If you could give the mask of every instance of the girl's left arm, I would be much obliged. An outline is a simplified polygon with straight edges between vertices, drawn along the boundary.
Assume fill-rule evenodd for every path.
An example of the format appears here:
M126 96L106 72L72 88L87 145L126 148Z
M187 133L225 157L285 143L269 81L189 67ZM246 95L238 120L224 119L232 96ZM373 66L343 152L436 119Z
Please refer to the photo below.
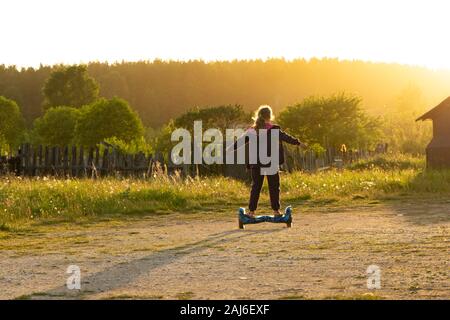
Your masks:
M305 148L307 147L307 144L306 144L302 142L298 139L288 134L280 129L279 132L279 136L280 140L293 145L298 145Z

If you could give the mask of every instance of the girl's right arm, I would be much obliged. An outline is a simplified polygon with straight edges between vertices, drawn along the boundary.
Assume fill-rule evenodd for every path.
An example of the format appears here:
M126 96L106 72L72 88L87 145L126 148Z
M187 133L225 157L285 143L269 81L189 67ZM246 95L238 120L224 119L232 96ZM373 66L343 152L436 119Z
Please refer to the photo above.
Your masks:
M249 135L249 130L248 130L236 140L233 145L230 146L227 150L227 152L234 151L245 145L249 142L248 133Z

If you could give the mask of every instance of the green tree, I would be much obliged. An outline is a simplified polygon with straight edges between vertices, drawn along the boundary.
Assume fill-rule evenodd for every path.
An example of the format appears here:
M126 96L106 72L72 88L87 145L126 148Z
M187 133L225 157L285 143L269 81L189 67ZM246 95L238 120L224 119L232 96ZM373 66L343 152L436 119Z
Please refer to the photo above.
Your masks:
M141 152L148 155L153 153L153 149L151 144L147 142L144 136L139 137L128 142L125 142L115 137L105 139L104 142L112 146L121 152L127 154L135 154Z
M162 154L167 161L168 155L170 151L176 143L172 142L171 139L172 132L178 128L174 125L174 120L170 120L168 123L159 130L151 135L151 137L146 137L154 147L155 151L162 153Z
M227 105L223 106L202 108L196 108L189 111L176 118L173 123L175 127L179 128L181 127L192 131L194 122L201 119L204 130L211 128L216 128L220 130L225 134L225 129L234 128L243 124L248 124L251 120L251 114L244 111L242 106L238 105Z
M74 142L76 125L81 112L80 110L72 107L62 106L60 107L53 107L47 110L44 116L35 120L33 132L36 140L35 142L55 146L65 146Z
M325 97L311 97L307 98L301 103L288 107L279 115L278 120L281 126L293 134L305 140L310 144L317 143L324 147L334 147L338 148L343 144L351 148L357 148L370 147L376 142L380 135L380 125L378 120L367 115L363 110L361 106L361 98L343 93Z
M98 85L94 79L88 75L87 67L83 65L78 65L61 68L52 72L44 85L43 92L45 97L44 106L46 108L61 106L68 106L78 108L91 103L97 99L99 90Z
M93 146L105 140L105 139L114 137L126 143L128 143L143 136L144 131L142 123L137 113L133 111L125 100L118 98L114 98L109 100L105 99L101 99L90 105L84 106L81 110L80 117L76 127L76 136L79 143L86 146Z
M15 147L19 143L21 138L24 131L24 120L22 116L21 111L19 107L15 101L6 98L0 95L0 144L1 144L9 148Z
M190 110L173 120L170 120L159 132L154 139L153 143L157 151L162 152L166 158L169 152L176 143L171 141L171 135L174 130L178 128L184 128L193 133L193 129L194 121L202 121L202 127L203 131L212 128L219 129L222 133L225 140L226 129L236 128L248 125L251 121L251 113L245 112L242 106L238 105L226 105L222 106L201 108L195 108ZM210 142L204 142L204 144L208 144Z

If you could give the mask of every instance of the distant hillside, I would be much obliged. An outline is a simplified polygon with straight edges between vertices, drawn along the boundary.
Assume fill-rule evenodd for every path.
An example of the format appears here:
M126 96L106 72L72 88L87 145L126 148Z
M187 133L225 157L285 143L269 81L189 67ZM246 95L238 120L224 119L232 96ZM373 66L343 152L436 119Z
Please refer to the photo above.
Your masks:
M271 104L277 112L287 105L295 103L310 95L330 94L339 91L347 91L361 95L368 110L377 114L389 112L398 104L399 97L411 93L413 97L421 97L415 108L424 109L431 107L450 95L450 71L435 71L420 67L405 66L396 64L374 63L358 61L340 61L336 59L320 59L287 61L279 59L264 61L258 60L205 63L201 61L177 62L173 61L165 62L157 60L152 62L92 63L88 65L89 73L100 83L100 94L106 97L119 96L129 101L132 107L138 111L147 126L159 126L171 118L195 106L212 106L224 104L240 104L250 111L261 104ZM18 70L14 67L0 66L0 95L16 100L22 108L25 116L29 122L41 114L42 95L40 90L51 71L58 66L42 66L37 69L30 68Z

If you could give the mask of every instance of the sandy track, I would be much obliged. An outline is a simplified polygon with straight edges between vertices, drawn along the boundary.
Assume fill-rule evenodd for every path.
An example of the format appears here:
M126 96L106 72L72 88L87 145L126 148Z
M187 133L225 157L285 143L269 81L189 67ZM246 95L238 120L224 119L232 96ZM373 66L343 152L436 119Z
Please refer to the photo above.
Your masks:
M268 224L248 226L246 230L237 230L235 217L189 216L172 215L166 216L151 216L121 223L107 223L84 226L51 226L33 234L12 234L0 240L0 298L76 298L89 299L114 298L179 299L263 299L324 298L396 298L405 299L450 298L449 273L449 248L450 204L441 204L432 206L412 204L393 207L359 208L345 210L317 211L300 214L296 213L294 228L288 229L282 225ZM65 288L67 266L77 264L81 269L81 290L69 290ZM381 267L381 289L368 291L366 269L370 264Z

